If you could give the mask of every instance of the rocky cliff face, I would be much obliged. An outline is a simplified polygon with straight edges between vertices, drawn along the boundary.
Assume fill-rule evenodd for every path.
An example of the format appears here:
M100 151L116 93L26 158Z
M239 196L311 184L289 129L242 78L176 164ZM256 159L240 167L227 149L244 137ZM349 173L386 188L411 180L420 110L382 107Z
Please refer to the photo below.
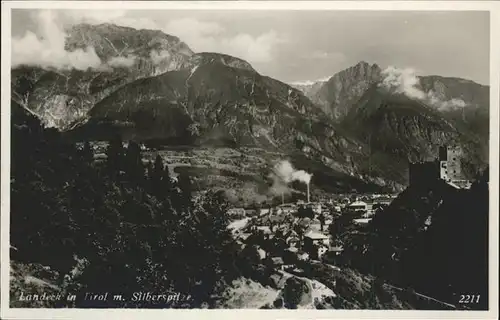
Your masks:
M459 145L463 147L466 154L466 159L476 170L488 161L486 156L482 151L484 143L474 135L470 135L456 126L454 122L448 119L440 112L434 108L414 99L411 99L404 95L391 93L377 85L373 85L360 99L357 104L353 105L347 116L342 121L341 126L350 131L369 146L370 150L372 165L384 165L384 163L377 163L377 158L390 156L395 167L402 167L396 171L401 172L408 161L428 161L433 160L437 157L439 147L445 145Z
M39 116L45 125L65 130L70 128L74 122L84 119L87 112L100 100L121 86L137 79L159 74L184 67L193 53L188 46L175 37L154 30L139 30L107 24L96 25L82 24L73 27L67 31L66 50L71 51L92 46L103 63L100 67L83 71L73 69L67 70L44 69L33 66L21 66L12 70L11 82L12 94L14 100L31 110Z
M337 73L315 91L311 91L311 87L301 88L311 100L321 107L332 120L341 124L343 129L370 145L371 160L369 166L371 172L378 158L382 157L382 163L387 161L387 157L394 157L411 161L427 159L434 157L438 146L444 144L461 144L467 151L471 169L487 162L488 157L489 123L489 87L465 79L435 76L417 76L411 72L394 68L389 72L383 71L377 66L362 62L357 65ZM402 163L395 160L394 164L401 167L398 171L404 170Z
M324 84L327 81L312 81L314 82L306 83L291 83L290 85L295 88L301 91L308 97L314 97Z
M420 84L423 91L430 93L440 101L444 102L437 106L439 111L449 120L453 122L460 130L475 136L480 139L487 141L489 140L489 87L468 80L456 78L449 78L438 76L426 76L420 78Z
M325 113L335 120L339 120L347 114L351 105L357 101L372 84L378 82L381 78L381 69L377 64L371 65L365 62L361 62L356 65L340 72L336 74L323 84L316 92L312 91L310 97L312 101L321 106Z
M476 116L480 117L480 121L484 121L489 109L489 87L465 79L436 76L421 76L411 75L416 83L414 89L424 96L427 104L431 105L447 116L449 120L454 120L460 125L467 127L473 126L476 131ZM300 90L315 103L319 105L333 120L339 121L348 114L350 109L373 84L380 83L387 75L375 64L371 65L365 62L361 62L356 65L342 71L332 76L327 82L315 82L305 85L295 85Z
M165 73L158 76L137 80L117 90L101 101L89 113L89 121L69 132L80 139L104 139L118 133L127 139L131 138L140 140L159 139L171 143L197 145L218 145L234 147L252 146L281 152L317 171L319 177L328 171L336 174L343 180L359 180L358 176L353 177L357 164L366 157L364 146L335 128L331 123L324 121L324 113L299 91L277 80L257 74L245 61L223 55L201 53L194 56L193 67Z
M484 129L483 121L487 115L485 89L467 81L433 76L422 78L419 90L431 92L434 99L462 99L475 108L475 112L457 114L457 110L434 110L425 103L397 92L384 91L379 85L384 75L378 66L362 62L335 75L324 83L316 83L306 90L309 98L301 91L277 80L260 75L248 62L238 58L216 53L194 53L179 38L152 30L137 30L108 24L96 25L82 24L69 29L65 48L70 51L92 46L103 64L98 68L84 70L50 70L29 66L22 66L12 70L12 95L14 101L38 116L46 125L68 131L68 136L77 139L108 139L117 132L127 139L157 139L173 144L203 145L208 144L234 147L249 146L278 151L315 172L315 180L341 188L366 183L399 188L406 183L406 161L434 156L437 146L444 143L470 143L470 152L480 148L481 159L487 159L487 145L476 142L477 132ZM466 142L462 136L470 136Z

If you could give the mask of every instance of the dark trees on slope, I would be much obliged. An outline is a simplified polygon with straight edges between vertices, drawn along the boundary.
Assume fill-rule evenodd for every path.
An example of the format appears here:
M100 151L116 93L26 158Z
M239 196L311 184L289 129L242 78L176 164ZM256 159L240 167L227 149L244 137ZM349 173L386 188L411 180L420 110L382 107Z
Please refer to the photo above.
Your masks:
M129 302L130 295L136 291L166 292L175 291L193 295L188 306L195 307L204 302L211 302L211 295L217 293L226 281L231 281L237 274L233 265L236 255L236 249L226 227L228 222L224 204L219 194L208 194L194 205L189 177L182 177L179 184L180 192L175 192L167 170L160 158L149 166L146 178L139 145L131 141L125 150L119 137L112 140L106 152L108 157L103 166L91 161L89 144L84 144L83 152L59 139L57 132L50 133L35 124L22 127L13 127L12 169L11 202L11 243L17 250L16 258L49 266L64 276L76 265L75 258L87 260L87 265L73 283L71 293L98 291L118 292L128 297L128 302L110 301L103 303L79 300L75 305L82 307L170 307L175 305ZM190 203L189 207L175 204L183 204ZM67 285L61 285L64 291Z
M365 273L370 273L402 287L413 287L416 291L452 304L457 304L462 294L481 295L479 303L471 304L467 306L476 309L486 309L488 298L488 233L489 201L487 173L480 175L470 190L458 190L441 182L427 188L408 188L388 207L377 212L365 233L348 234L343 257L345 262ZM337 230L331 230L334 237Z

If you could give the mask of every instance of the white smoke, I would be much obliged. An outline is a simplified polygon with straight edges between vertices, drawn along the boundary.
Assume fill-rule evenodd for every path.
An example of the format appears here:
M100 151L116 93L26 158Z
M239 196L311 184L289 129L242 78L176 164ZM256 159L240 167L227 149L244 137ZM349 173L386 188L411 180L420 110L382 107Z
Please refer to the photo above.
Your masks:
M274 166L271 176L273 180L273 184L269 191L274 195L279 195L281 196L290 193L289 184L293 181L299 181L309 185L312 175L303 170L296 170L289 161L281 161Z
M466 102L461 99L454 98L449 100L443 100L433 91L426 92L421 89L420 80L414 69L408 68L402 69L391 66L382 71L383 80L380 85L385 88L405 95L411 98L420 100L440 110L462 108L466 106Z
M99 68L102 64L94 48L90 46L84 49L77 49L73 51L65 51L65 44L66 34L64 31L62 25L54 11L44 10L37 13L34 19L38 27L38 35L28 30L22 37L12 37L12 68L21 65L26 65L44 67L50 67L60 69L69 69L86 70L90 68Z
M312 175L303 170L295 170L291 163L288 161L280 161L274 168L274 173L282 180L287 184L293 181L299 181L309 185Z

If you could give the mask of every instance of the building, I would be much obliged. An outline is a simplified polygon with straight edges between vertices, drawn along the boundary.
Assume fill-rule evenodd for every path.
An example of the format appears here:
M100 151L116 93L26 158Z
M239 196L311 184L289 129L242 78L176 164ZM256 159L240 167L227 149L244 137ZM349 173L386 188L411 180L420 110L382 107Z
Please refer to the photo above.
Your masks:
M329 251L329 247L325 245L324 246L323 244L318 246L318 254L317 252L318 259L320 259L321 261L322 256Z
M245 216L246 213L244 209L242 208L231 208L227 210L228 215L236 217L241 217Z
M297 248L299 245L300 244L300 240L298 236L294 235L291 235L287 237L285 241L286 241L287 245L291 248Z
M271 227L265 226L258 226L257 225L256 230L259 231L263 232L264 235L269 237L270 239L273 235L273 234L270 228Z
M356 224L363 225L368 225L371 220L371 218L363 218L359 219L355 219L353 220Z
M466 188L470 188L472 182L466 178L463 172L461 163L464 155L462 149L458 146L440 146L439 151L438 158L434 161L415 163L410 163L409 168L409 179L410 185L427 185L439 179L458 189Z
M322 204L320 203L311 203L310 206L315 214L321 214L322 212Z
M340 246L333 246L335 247L331 247L329 251L322 256L322 260L327 263L329 264L333 264L334 265L339 263L340 261L341 253L343 252L343 248Z
M348 205L347 208L355 211L356 212L366 212L368 209L368 205L366 202L362 201L355 201Z
M390 205L393 199L389 197L385 196L381 196L376 198L373 200L373 205L377 204L386 206Z
M303 261L307 261L309 258L309 254L305 252L299 252L297 255L298 260Z
M261 209L260 210L260 214L258 215L263 216L268 214L272 211L271 210L270 208L263 208Z
M281 211L281 212L287 214L293 213L293 212L297 211L297 206L294 204L283 204L277 207L282 210Z
M329 251L333 253L335 255L340 255L343 251L343 247L341 246L333 246L335 247L331 247Z
M284 265L284 262L282 257L272 257L271 259L274 267L280 267Z
M323 244L324 245L329 246L330 238L324 234L320 232L314 231L311 230L304 235L304 243L309 242L309 244L319 245Z
M265 259L267 256L267 252L261 248L258 248L257 251L261 260Z
M245 215L248 217L253 217L258 215L258 211L254 209L245 209Z

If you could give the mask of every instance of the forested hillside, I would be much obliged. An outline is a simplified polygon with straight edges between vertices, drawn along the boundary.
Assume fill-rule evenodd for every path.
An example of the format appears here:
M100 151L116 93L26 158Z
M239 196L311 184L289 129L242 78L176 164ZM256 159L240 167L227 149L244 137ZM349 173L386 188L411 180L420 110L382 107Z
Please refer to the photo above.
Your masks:
M13 105L11 199L11 260L28 264L34 263L47 266L58 275L55 280L62 292L74 294L81 299L71 303L78 307L130 306L137 307L146 304L151 308L151 302L111 301L104 302L83 300L84 292L99 292L103 290L120 293L126 297L137 291L164 293L173 292L190 295L190 299L177 306L197 307L203 303L210 304L212 295L222 288L225 281L230 281L239 275L234 265L237 252L227 227L224 203L218 194L207 194L196 201L192 199L189 176L180 176L174 184L160 158L144 170L138 145L132 142L125 149L119 140L112 141L107 152L108 160L102 163L94 162L89 143L81 150L62 141L58 131L43 129L38 121L18 105ZM11 296L11 301L17 302L18 297ZM69 302L60 301L62 307Z

